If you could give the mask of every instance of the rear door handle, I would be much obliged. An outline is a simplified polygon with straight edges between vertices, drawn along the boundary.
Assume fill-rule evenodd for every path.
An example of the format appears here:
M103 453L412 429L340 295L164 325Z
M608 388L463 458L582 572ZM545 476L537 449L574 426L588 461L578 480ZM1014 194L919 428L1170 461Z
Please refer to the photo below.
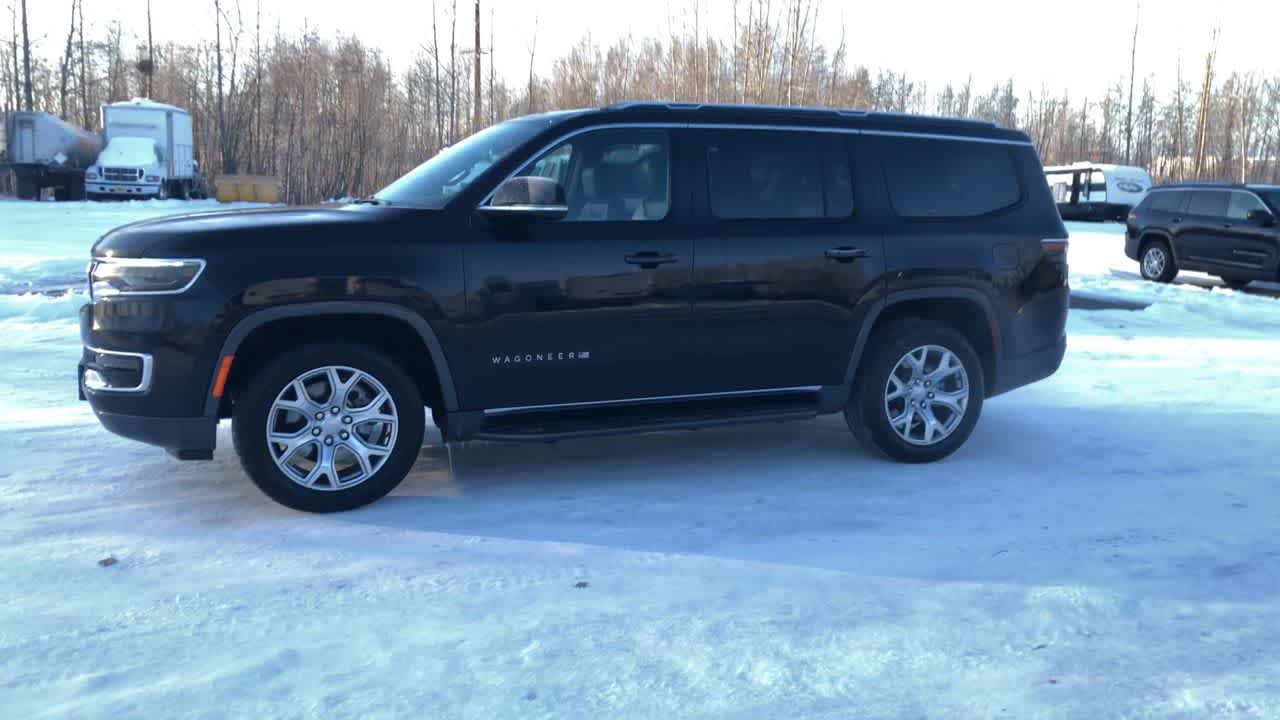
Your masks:
M824 252L827 258L846 263L854 260L866 258L870 257L870 253L867 249L843 246L841 247L829 248Z
M667 253L660 253L652 251L645 251L629 254L624 257L625 263L636 265L643 269L657 269L660 265L678 262L678 258L675 254Z

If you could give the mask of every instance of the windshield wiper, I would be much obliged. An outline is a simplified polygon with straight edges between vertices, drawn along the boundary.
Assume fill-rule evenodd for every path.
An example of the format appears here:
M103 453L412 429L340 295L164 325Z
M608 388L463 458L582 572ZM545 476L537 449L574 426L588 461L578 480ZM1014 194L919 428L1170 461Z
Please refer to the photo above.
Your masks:
M384 205L390 205L390 202L373 196L368 196L350 200L351 204L369 204L377 206Z

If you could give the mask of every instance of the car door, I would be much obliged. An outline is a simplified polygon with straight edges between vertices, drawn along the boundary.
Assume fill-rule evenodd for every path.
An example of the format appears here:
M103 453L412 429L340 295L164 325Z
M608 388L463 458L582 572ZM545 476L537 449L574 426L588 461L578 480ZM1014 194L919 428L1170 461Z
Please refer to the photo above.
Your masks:
M688 360L691 305L692 241L685 223L686 206L677 199L685 183L671 170L676 153L672 129L638 127L595 130L571 136L527 164L516 174L550 176L563 186L568 213L563 219L495 220L476 212L465 251L466 320L459 329L459 404L469 410L596 402L687 393L691 382Z
M1174 226L1173 235L1177 260L1180 267L1187 269L1215 271L1221 269L1219 259L1223 253L1222 248L1226 243L1224 228L1227 222L1228 191L1216 189L1197 189L1190 192L1190 197L1183 213L1175 218L1178 222Z
M785 130L706 129L699 131L695 165L702 177L695 195L699 224L695 252L696 389L710 393L842 384L856 339L884 267L881 232L865 228L857 217L849 135Z
M1230 191L1229 196L1227 217L1223 227L1224 241L1217 246L1216 260L1221 266L1238 268L1254 274L1270 274L1276 266L1276 254L1277 250L1274 230L1263 225L1256 215L1251 220L1250 213L1270 213L1262 201L1253 193L1244 191Z

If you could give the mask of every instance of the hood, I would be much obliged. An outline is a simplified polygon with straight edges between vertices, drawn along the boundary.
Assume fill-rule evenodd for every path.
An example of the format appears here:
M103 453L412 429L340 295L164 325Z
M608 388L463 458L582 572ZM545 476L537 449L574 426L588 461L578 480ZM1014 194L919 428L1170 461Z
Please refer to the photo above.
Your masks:
M172 257L203 256L208 252L262 251L277 247L295 250L300 246L323 243L335 237L360 240L361 226L391 225L411 211L421 216L425 212L373 205L327 206L216 211L167 216L122 226L105 234L93 245L93 256L98 257Z
M118 137L112 139L98 157L97 164L103 167L129 167L134 168L155 166L160 163L160 156L153 139L140 137Z

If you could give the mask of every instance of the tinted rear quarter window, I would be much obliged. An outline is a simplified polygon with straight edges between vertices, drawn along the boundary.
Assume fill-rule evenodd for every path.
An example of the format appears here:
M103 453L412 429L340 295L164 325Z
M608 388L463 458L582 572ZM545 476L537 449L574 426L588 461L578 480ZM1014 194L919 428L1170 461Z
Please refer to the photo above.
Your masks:
M900 217L915 219L965 218L990 214L1010 207L1020 202L1022 191L1010 146L997 143L906 138L886 138L885 143L884 172L892 206Z
M708 186L711 214L719 219L792 219L849 217L853 208L851 173L843 137L839 135L802 132L739 131L710 131L707 139Z
M1193 215L1215 217L1225 217L1227 213L1227 206L1229 193L1215 190L1198 190L1191 192L1191 197L1187 207L1187 212Z
M1150 194L1151 201L1148 204L1149 209L1154 211L1172 213L1180 212L1185 199L1185 193L1177 191L1158 191Z

